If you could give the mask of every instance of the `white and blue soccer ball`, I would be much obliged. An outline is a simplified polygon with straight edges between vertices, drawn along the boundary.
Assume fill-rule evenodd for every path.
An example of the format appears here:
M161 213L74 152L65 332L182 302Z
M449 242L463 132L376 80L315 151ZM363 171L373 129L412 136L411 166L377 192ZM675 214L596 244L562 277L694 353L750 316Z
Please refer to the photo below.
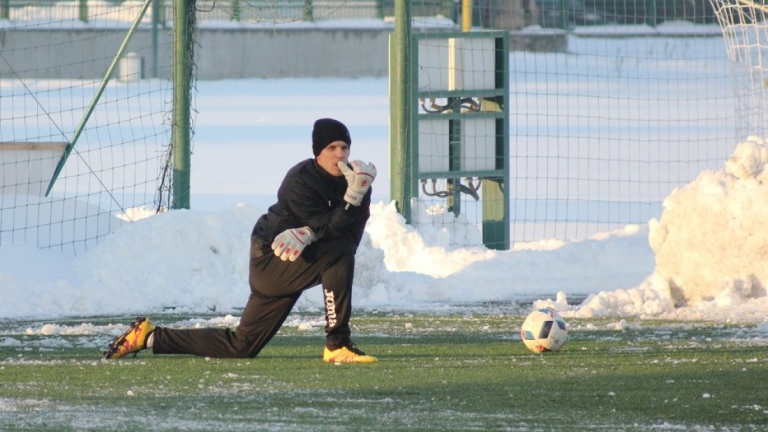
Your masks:
M520 333L523 342L528 349L536 353L549 352L559 351L567 340L567 325L563 318L552 308L543 308L535 310L528 315L522 325Z

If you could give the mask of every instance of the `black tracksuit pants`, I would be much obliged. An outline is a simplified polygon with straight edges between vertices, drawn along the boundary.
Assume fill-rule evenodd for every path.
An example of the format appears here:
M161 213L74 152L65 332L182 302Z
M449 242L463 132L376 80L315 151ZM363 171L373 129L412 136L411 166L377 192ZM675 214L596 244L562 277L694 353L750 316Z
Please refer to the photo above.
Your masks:
M326 346L331 349L339 348L349 342L352 286L354 273L356 245L344 240L318 241L308 246L295 262L283 261L270 250L251 254L249 269L250 296L236 330L207 328L203 329L172 329L159 327L154 331L153 354L186 354L222 358L248 358L256 356L278 331L304 290L322 284L326 316Z

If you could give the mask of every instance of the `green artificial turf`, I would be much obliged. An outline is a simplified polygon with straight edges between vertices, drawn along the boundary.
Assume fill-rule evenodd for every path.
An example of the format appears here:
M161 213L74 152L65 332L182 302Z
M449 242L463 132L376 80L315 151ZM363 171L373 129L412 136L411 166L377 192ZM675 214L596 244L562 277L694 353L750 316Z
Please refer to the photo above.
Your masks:
M320 362L323 342L322 329L284 328L256 359L215 359L186 356L155 356L146 351L133 358L103 361L99 352L113 336L103 334L47 336L24 330L41 322L0 321L0 430L335 430L342 431L391 430L511 431L768 430L768 336L754 325L728 326L712 323L690 323L635 320L617 325L617 319L569 319L569 339L558 353L534 354L526 350L516 333L524 316L476 313L467 315L369 313L357 313L353 322L357 345L381 360L373 365L337 365ZM58 325L128 323L132 317L87 317L58 321ZM152 319L159 324L177 322L180 316L162 315Z

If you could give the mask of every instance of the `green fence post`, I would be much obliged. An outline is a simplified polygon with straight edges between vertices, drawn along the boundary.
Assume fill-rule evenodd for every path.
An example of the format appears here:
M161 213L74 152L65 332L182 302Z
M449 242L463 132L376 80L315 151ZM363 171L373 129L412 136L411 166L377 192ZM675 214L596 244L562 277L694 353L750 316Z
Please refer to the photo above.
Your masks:
M398 210L409 224L411 220L411 203L413 184L413 170L411 156L411 124L413 120L411 113L411 93L412 83L409 58L411 54L411 0L395 0L395 28L393 33L390 37L390 62L389 67L390 91L390 181L391 199L395 201Z
M0 19L10 19L10 0L0 0Z
M192 68L190 57L192 48L192 30L190 20L190 13L195 14L195 0L174 0L174 19L173 32L174 36L173 103L172 136L173 166L173 209L190 209L190 138L191 134L190 127L191 72Z
M151 35L152 51L152 55L151 78L157 78L158 74L158 49L159 51L158 42L159 38L160 2L162 0L153 0L152 5Z
M506 179L498 178L485 178L482 183L483 198L482 201L482 215L483 213L482 232L483 242L489 249L504 250L508 250L510 241L509 226L510 221L508 216L509 210L509 202L505 192L506 183Z
M652 27L656 27L657 23L657 15L656 0L646 0L646 23Z
M79 18L82 22L88 22L88 9L87 0L79 0L78 6L78 10Z
M166 0L157 0L159 3L159 7L158 14L161 24L163 28L167 28L167 21L166 10L167 6L166 4Z
M232 0L232 19L235 21L241 21L242 8L240 0Z
M569 29L570 26L569 19L570 12L568 6L570 1L566 0L561 0L560 2L560 6L562 13L562 29Z
M482 230L483 242L489 249L506 250L510 249L510 239L511 207L510 202L511 194L509 158L510 135L509 114L509 43L507 38L496 38L496 44L495 75L496 89L502 89L505 96L484 101L483 111L501 111L505 113L503 117L496 120L496 153L495 170L503 170L503 177L491 178L483 178L482 183Z
M313 12L313 5L312 0L304 0L303 16L303 20L306 21L310 22L314 21Z

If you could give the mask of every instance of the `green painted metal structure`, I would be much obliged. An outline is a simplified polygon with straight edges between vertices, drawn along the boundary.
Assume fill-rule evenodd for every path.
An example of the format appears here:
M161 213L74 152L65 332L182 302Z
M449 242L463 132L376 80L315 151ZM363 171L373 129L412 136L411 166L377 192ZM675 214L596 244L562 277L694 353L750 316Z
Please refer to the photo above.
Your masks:
M116 54L107 70L101 83L87 108L85 113L73 135L57 165L44 195L49 195L65 164L89 120L98 102L112 77L120 59L122 58L132 37L135 33L140 24L143 17L150 6L153 0L145 0L139 12L133 22Z
M397 14L395 32L391 40L390 75L391 118L390 131L390 157L391 197L408 223L412 221L412 199L418 197L420 185L430 180L443 179L448 186L446 200L449 210L458 216L461 212L461 193L467 190L461 180L477 178L481 186L483 243L489 248L504 250L510 247L509 124L509 34L501 31L414 33L407 24L398 28L399 23L411 21ZM433 112L418 109L424 100L446 100L442 110ZM450 63L462 56L473 60L471 67L462 68ZM475 105L473 110L462 109L462 104L468 101ZM477 62L478 56L490 61ZM430 60L436 64L419 64ZM485 66L493 70L477 70Z
M172 132L173 176L172 192L173 196L172 209L190 209L191 171L191 95L193 43L192 39L193 33L192 23L194 19L195 3L187 0L174 0L174 30L173 55L174 59L173 80L173 109Z
M398 210L405 218L407 223L411 223L411 198L416 196L418 192L410 157L412 141L411 120L411 110L415 107L410 103L412 88L412 75L408 65L412 64L412 56L410 40L411 34L411 0L398 0L395 4L395 29L390 38L390 61L389 65L390 95L390 193L392 198L395 202Z

